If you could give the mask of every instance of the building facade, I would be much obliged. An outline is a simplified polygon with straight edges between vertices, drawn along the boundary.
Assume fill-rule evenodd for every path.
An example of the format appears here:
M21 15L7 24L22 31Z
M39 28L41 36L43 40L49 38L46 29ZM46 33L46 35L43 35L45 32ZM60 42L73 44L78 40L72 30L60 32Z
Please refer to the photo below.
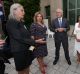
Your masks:
M41 10L41 11L44 15L44 17L50 20L54 19L56 16L56 10L57 8L61 8L63 11L63 16L68 19L70 25L74 25L77 20L77 18L80 14L80 0L41 0L40 4Z

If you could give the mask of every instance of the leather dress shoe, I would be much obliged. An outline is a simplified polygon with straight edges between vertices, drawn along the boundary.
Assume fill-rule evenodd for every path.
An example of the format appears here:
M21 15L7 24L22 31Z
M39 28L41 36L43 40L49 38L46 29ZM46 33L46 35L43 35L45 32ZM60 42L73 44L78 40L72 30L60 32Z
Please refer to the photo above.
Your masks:
M55 59L53 63L53 65L56 65L58 61L58 59Z
M71 65L71 61L69 60L67 61L68 65Z

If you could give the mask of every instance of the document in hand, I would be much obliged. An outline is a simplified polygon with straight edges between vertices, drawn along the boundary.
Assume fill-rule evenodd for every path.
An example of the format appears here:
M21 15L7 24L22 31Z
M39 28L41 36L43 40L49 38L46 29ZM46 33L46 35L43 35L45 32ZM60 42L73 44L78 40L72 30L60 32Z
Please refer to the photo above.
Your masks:
M29 49L31 51L32 51L36 48L34 46L30 46Z

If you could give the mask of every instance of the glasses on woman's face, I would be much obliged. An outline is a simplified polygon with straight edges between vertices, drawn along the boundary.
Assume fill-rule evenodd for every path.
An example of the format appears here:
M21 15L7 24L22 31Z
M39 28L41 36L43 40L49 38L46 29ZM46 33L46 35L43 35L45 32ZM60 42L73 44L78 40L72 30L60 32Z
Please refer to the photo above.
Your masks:
M15 13L16 17L20 19L23 19L25 14L24 9L22 8L17 8L16 12Z
M16 11L20 13L17 14L21 13L25 13L23 8L17 8Z

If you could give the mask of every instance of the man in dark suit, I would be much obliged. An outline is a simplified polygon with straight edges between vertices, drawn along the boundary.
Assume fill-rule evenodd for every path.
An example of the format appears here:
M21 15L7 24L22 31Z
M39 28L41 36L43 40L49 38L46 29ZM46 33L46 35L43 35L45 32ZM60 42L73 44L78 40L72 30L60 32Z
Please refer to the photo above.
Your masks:
M63 15L63 11L61 9L57 9L56 12L56 14L57 18L53 20L52 21L52 25L51 23L50 30L56 33L54 34L55 42L55 48L56 46L55 55L55 59L53 63L53 65L56 65L59 59L59 54L61 42L64 49L65 57L69 65L71 65L70 57L69 56L68 43L68 38L67 31L70 30L69 24L68 23L66 19L62 17Z

